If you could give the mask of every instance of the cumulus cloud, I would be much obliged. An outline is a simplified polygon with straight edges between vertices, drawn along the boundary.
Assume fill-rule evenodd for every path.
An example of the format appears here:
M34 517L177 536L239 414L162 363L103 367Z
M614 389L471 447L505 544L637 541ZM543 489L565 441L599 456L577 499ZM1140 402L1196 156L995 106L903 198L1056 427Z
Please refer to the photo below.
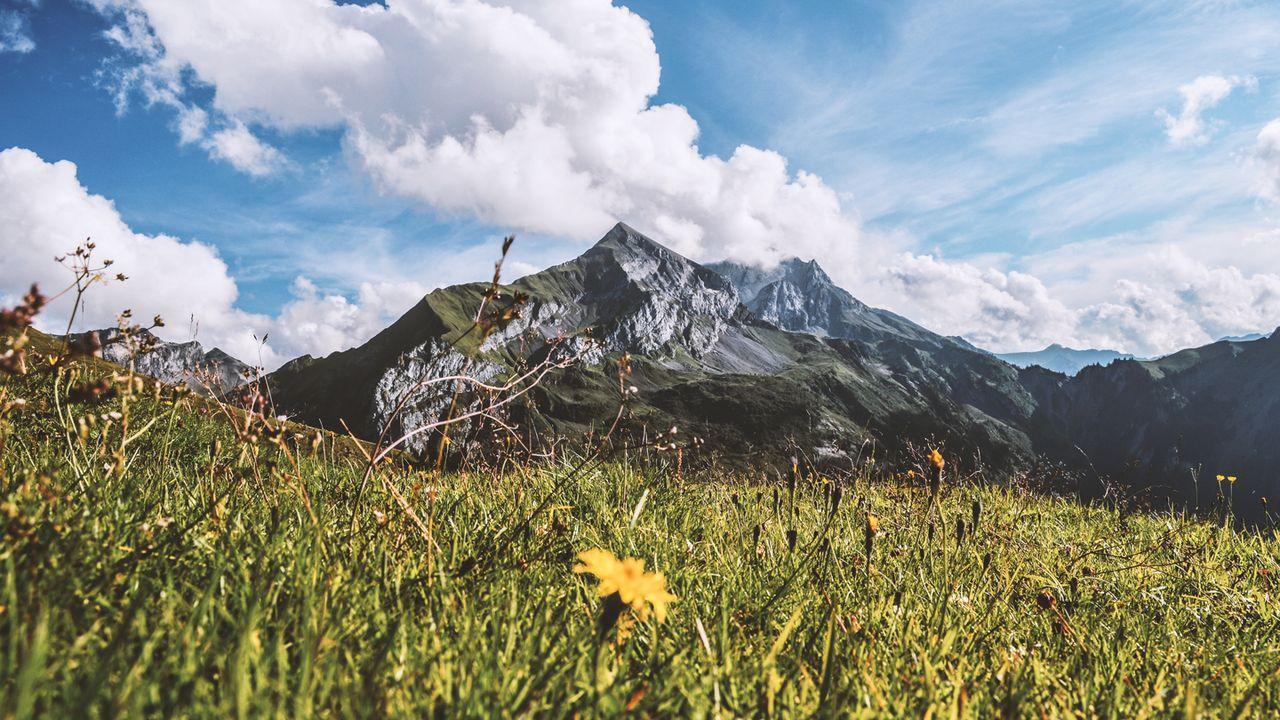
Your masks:
M1121 248L1113 244L1107 253L1096 247L1069 248L1026 260L1031 266L1067 266L1061 255L1074 254L1081 264L1077 270L1103 284L1096 301L1069 305L1058 298L1072 295L1070 282L1046 284L1037 275L1015 271L1005 272L964 262L945 261L931 255L903 254L865 282L867 289L877 300L895 309L910 308L912 318L933 329L963 336L983 347L998 351L1037 349L1055 342L1077 347L1110 348L1150 357L1212 342L1222 337L1272 329L1280 324L1280 275L1265 272L1249 273L1231 265L1214 265L1163 242Z
M274 323L279 341L300 353L321 356L336 349L349 347L353 338L368 339L384 328L390 317L397 317L422 298L428 288L413 282L362 283L355 303L341 295L323 293L306 277L297 277L291 287L292 299L285 304Z
M1236 87L1242 87L1251 92L1257 90L1258 80L1252 76L1237 76L1205 75L1179 87L1178 91L1182 98L1182 107L1176 116L1164 108L1157 110L1157 116L1163 121L1167 138L1175 145L1199 145L1207 142L1216 123L1207 121L1202 117L1205 112L1222 102Z
M904 254L889 264L881 276L872 280L881 286L873 289L882 301L896 307L910 307L916 310L912 318L928 327L950 334L962 335L980 346L999 350L1039 345L1045 338L1065 338L1074 334L1075 314L1059 301L1053 298L1040 280L1028 274L985 269L964 262L948 262L931 255Z
M798 251L836 248L851 260L859 232L856 220L821 178L795 170L777 153L742 145L726 158L703 153L698 146L699 125L681 105L650 103L659 86L660 63L648 24L637 15L606 0L394 0L366 7L313 0L195 0L178 4L162 0L90 0L117 21L112 34L135 60L120 72L121 87L139 90L148 102L164 102L179 109L182 138L200 137L183 78L214 89L206 120L287 131L316 127L344 129L355 161L384 191L419 200L437 210L473 216L506 227L582 239L596 239L618 218L665 238L675 249L698 258L722 256L767 264ZM276 154L232 153L215 142L205 149L252 173L279 165Z
M148 26L146 17L140 12L131 9L120 12L117 23L105 33L108 39L140 62L119 67L108 78L118 113L123 114L128 110L132 97L140 97L146 106L163 106L175 111L174 128L182 145L198 145L214 159L226 162L238 170L254 177L266 177L288 166L287 160L279 150L260 139L243 120L216 112L212 113L185 99L186 88L181 67L165 61L164 48Z
M237 307L238 287L214 247L161 234L139 233L130 228L111 201L86 189L79 181L75 164L67 161L48 162L26 148L0 150L0 264L0 305L9 305L34 281L49 295L69 285L71 272L54 260L90 237L95 244L94 258L114 260L109 274L124 273L129 279L92 286L76 321L77 330L114 326L118 312L129 308L140 321L160 314L168 326L160 333L169 340L199 339L207 347L217 346L240 358L272 367L300 353L323 354L362 342L420 298L425 288L408 283L365 283L360 289L356 306L340 295L322 293L305 277L295 281L293 297L276 317L245 312ZM71 295L65 295L53 303L39 319L42 330L64 332L70 317ZM270 334L270 345L261 349L257 340Z
M117 97L124 107L132 97L173 108L178 137L251 174L268 174L288 165L286 158L259 137L318 128L342 130L349 157L380 189L434 208L525 231L592 240L620 218L694 259L731 259L765 265L791 255L820 258L852 290L948 334L962 334L1000 351L1062 341L1149 353L1207 340L1220 330L1253 329L1279 320L1268 297L1273 276L1243 274L1233 267L1156 257L1147 271L1116 277L1102 299L1069 306L1044 274L991 268L875 246L841 196L816 175L797 170L776 152L744 145L723 157L702 152L697 121L679 104L654 104L661 67L649 26L641 17L606 0L390 0L365 7L322 0L88 0L114 21L110 35L128 56L117 68ZM293 347L325 348L375 329L379 297L400 291L370 284L353 300L323 295L306 282L296 282L278 331ZM1216 125L1203 116L1237 88L1254 89L1254 77L1206 75L1180 87L1181 109L1159 111L1169 140L1176 144L1206 143ZM1259 159L1272 158L1271 190L1280 196L1280 131L1280 126L1259 138Z

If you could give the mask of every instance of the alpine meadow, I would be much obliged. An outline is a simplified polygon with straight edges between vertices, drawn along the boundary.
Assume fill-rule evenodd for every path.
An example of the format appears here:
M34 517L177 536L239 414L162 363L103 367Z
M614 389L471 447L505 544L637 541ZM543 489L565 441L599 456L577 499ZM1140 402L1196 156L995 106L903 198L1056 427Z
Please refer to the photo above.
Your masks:
M765 3L637 0L0 0L0 467L0 718L37 718L1268 718L1280 716L1280 337L1280 9L1268 1Z

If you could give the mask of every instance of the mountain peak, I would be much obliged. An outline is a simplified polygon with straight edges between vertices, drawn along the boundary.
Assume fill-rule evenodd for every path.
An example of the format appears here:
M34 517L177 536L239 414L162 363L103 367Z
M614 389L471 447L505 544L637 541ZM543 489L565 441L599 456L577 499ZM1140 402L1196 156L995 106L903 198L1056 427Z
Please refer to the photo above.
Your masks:
M652 255L660 252L671 253L669 249L623 222L618 222L595 244L594 248L622 249L631 252L639 252Z
M834 282L816 260L812 259L806 261L797 257L793 257L780 262L780 267L785 269L785 279L803 286L818 284L834 286Z
M728 260L707 265L736 287L746 306L758 317L783 329L839 338L872 341L892 337L930 345L955 344L891 312L870 307L834 282L817 261L792 257L781 261L769 270Z

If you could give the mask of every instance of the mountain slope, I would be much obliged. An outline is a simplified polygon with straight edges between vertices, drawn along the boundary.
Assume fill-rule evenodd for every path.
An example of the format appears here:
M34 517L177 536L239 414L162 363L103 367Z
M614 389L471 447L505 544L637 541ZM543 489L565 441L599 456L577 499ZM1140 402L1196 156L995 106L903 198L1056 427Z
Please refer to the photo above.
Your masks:
M1088 349L1082 350L1067 347L1057 344L1052 344L1042 350L1035 351L995 354L1001 359L1019 368L1023 368L1035 365L1050 370L1068 375L1075 375L1090 365L1107 365L1117 360L1134 359L1134 356L1111 350Z
M864 357L874 362L883 373L917 397L930 399L934 403L955 403L966 418L959 423L996 421L1018 438L1017 444L1028 445L1030 441L1021 430L1034 410L1034 401L1020 385L1016 369L960 339L942 336L892 312L868 306L834 283L816 262L790 258L768 271L725 261L708 265L737 285L747 307L759 318L780 328L828 338L828 345L840 351L846 359Z
M390 426L391 408L419 379L464 369L484 379L503 375L518 355L542 352L553 337L573 336L586 361L550 379L520 411L526 429L537 426L548 432L577 432L608 423L618 408L614 362L623 351L633 355L631 381L641 391L630 403L631 426L661 429L677 424L687 433L706 437L713 451L733 458L785 458L795 454L835 459L857 457L869 442L891 450L905 442L943 437L999 465L1027 459L1032 441L1019 428L1034 410L1012 367L891 316L837 312L850 328L856 323L867 340L827 338L783 330L754 316L729 280L620 224L579 258L518 280L501 291L529 295L522 317L478 348L451 349L478 307L483 285L463 285L437 290L366 345L318 360L306 357L283 367L269 378L276 404L300 419L337 429L344 424L363 437L374 437L386 427L393 436L438 415L448 401L439 392L418 394L397 426ZM576 340L589 330L595 345Z
M1214 477L1219 474L1239 477L1239 483L1231 489L1238 514L1256 517L1261 515L1260 497L1274 495L1280 487L1275 469L1280 465L1280 445L1276 441L1276 428L1280 426L1280 338L1275 337L1247 342L1222 341L1150 361L1121 360L1105 367L1089 366L1073 378L1043 374L1039 382L1023 381L1038 398L1033 430L1050 453L1086 462L1098 472L1129 485L1144 488L1157 497L1197 498L1202 505L1214 502L1219 491Z

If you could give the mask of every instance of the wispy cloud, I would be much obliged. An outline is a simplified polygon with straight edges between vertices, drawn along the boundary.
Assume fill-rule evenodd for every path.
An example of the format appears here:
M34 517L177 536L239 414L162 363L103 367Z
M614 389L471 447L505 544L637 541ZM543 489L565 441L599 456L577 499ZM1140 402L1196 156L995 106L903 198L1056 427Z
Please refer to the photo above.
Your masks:
M1223 101L1237 87L1243 86L1247 91L1256 91L1258 84L1257 78L1252 76L1238 76L1204 75L1178 88L1182 101L1182 107L1176 115L1163 108L1157 110L1157 115L1164 123L1168 140L1175 145L1202 145L1207 143L1216 123L1204 119L1203 114Z
M15 7L6 7L0 6L0 53L29 53L36 48L28 14L30 10L38 6L38 0L14 0L9 4Z

